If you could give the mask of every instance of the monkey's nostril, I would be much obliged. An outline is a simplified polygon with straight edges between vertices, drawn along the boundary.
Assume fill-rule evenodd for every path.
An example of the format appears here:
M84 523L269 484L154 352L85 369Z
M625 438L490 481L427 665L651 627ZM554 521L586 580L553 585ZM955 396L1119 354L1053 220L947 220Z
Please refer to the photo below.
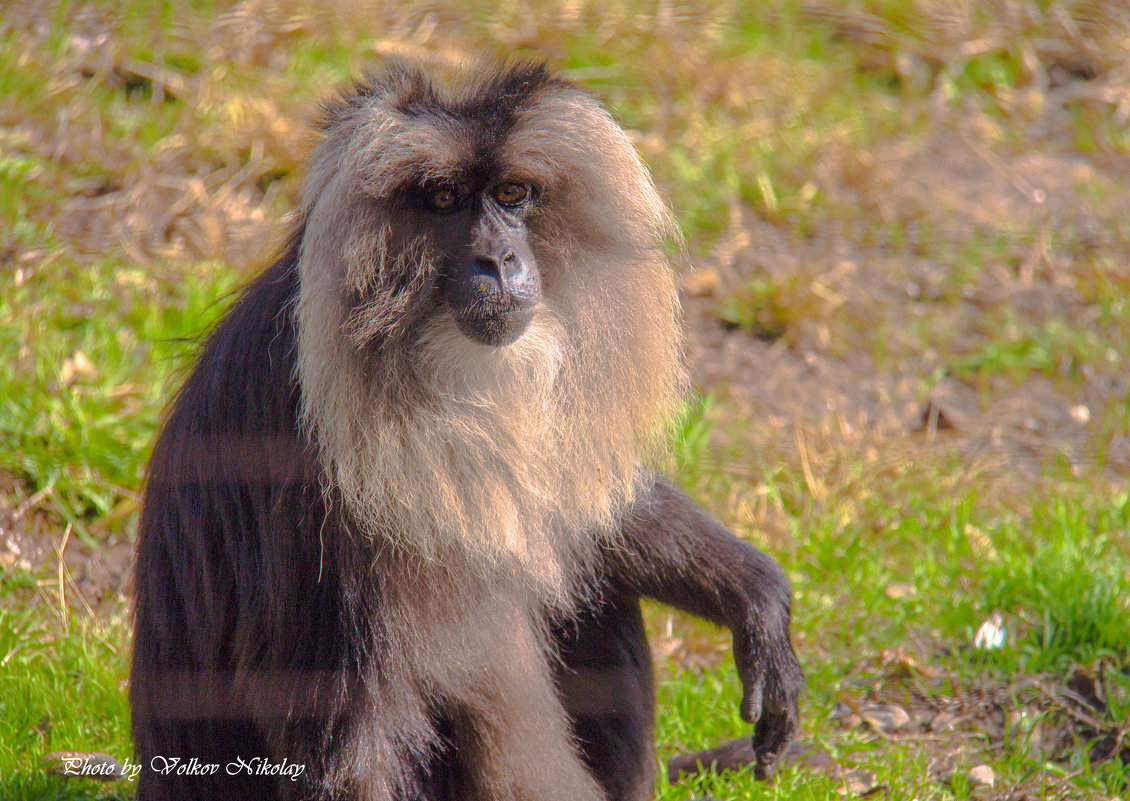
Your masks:
M474 259L474 265L477 271L483 275L495 275L498 271L498 265L494 259L481 256Z

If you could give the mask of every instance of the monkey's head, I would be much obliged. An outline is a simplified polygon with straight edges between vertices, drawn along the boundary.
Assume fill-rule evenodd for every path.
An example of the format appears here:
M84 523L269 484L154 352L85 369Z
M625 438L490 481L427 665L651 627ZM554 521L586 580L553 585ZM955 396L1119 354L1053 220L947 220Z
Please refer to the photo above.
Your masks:
M459 548L497 559L516 556L529 570L533 559L554 562L558 546L605 531L636 489L641 463L656 440L680 388L678 304L664 245L675 235L671 218L625 133L588 93L534 64L477 64L436 67L395 62L322 109L322 140L314 152L304 188L297 311L303 420L349 509L370 533L429 556Z

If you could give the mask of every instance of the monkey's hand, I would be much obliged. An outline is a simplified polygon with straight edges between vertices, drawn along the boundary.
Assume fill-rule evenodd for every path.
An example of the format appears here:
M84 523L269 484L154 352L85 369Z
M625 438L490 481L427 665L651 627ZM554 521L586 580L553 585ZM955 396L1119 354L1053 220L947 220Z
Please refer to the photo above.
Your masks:
M780 611L754 607L748 623L733 630L734 655L737 671L744 687L740 711L743 720L754 725L753 750L756 757L755 774L760 780L772 774L798 727L798 698L804 683L802 672L793 650L788 633L788 606Z
M621 547L605 551L605 579L615 587L653 598L729 628L733 632L736 666L743 685L742 718L754 725L753 747L757 758L756 773L760 778L770 775L797 729L797 702L804 680L789 639L790 589L786 574L770 557L733 535L688 497L663 479L657 479L650 496L635 506L623 525Z

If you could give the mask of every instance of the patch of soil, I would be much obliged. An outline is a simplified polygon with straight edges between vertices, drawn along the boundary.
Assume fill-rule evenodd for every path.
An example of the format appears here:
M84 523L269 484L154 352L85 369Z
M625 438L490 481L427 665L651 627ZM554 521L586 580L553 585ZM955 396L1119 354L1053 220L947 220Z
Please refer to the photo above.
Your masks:
M93 547L37 505L46 498L46 493L21 499L22 485L11 475L0 471L0 569L21 569L46 578L37 585L36 592L57 612L63 607L95 614L117 612L126 601L129 583L132 543L124 534L115 534Z
M991 120L978 118L953 125L921 141L903 139L882 145L861 157L858 164L846 171L845 178L866 208L875 210L884 220L925 221L961 228L976 226L986 230L1026 230L1062 226L1069 220L1101 219L1122 202L1130 202L1130 192L1112 176L1106 174L1082 154L1031 149L1017 154L1000 154L985 143L1001 135Z
M1076 669L1068 675L1045 674L962 682L925 658L895 649L858 665L851 671L866 688L845 696L832 715L843 729L863 729L882 739L911 745L929 752L931 777L948 785L958 773L964 774L981 759L988 761L996 754L1021 742L1026 753L1038 760L1067 763L1081 747L1093 765L1116 758L1130 765L1130 739L1127 730L1102 721L1108 705L1106 671L1118 669L1101 663L1093 670ZM1068 785L1065 777L1040 776L1019 785L997 788L996 793L979 793L979 797L1009 799L1028 797L1027 793L1042 786ZM897 709L906 722L896 726L886 726L886 718L871 711Z
M790 238L749 211L741 213L715 250L685 277L684 292L690 358L696 382L707 391L719 393L765 425L752 433L757 451L770 444L790 452L797 427L888 440L905 437L1036 473L1050 459L1062 459L1082 470L1100 459L1114 481L1130 474L1130 440L1124 432L1099 430L1093 418L1130 394L1130 377L1120 364L1128 344L1112 342L1105 362L1079 365L1052 352L1076 378L1060 382L1036 370L1017 381L998 376L981 386L953 376L955 354L977 354L1003 318L1037 329L1060 318L1085 328L1096 310L1080 292L1074 276L1089 274L1072 260L1092 258L1094 248L1120 260L1129 246L1117 209L1130 207L1130 162L1120 170L1100 168L1079 153L1062 153L1054 143L1014 155L992 153L971 134L938 130L920 142L899 140L853 160L833 192L865 211L861 220L826 224L824 231L804 239ZM775 281L794 317L767 327L768 335L725 322L718 309L748 281ZM952 266L934 260L938 236L954 247L996 236L1004 241L1005 252L969 268L974 274L955 282ZM895 243L873 241L875 217L904 224L905 240ZM1079 237L1085 252L1051 252L1046 241L1050 234Z
M1130 765L1130 730L1103 723L1108 701L1104 674L1111 667L1099 664L1097 671L1076 670L1068 675L1027 675L1012 681L1000 679L963 682L926 658L922 659L901 650L893 650L854 666L845 681L856 688L845 695L830 715L837 729L855 739L876 740L926 754L929 779L942 787L959 781L983 799L1017 800L1036 794L1070 790L1070 776L1033 776L1019 784L1001 785L986 763L1020 742L1030 757L1064 764L1082 747L1092 765L1115 759ZM790 745L782 764L802 763L804 770L826 774L845 787L849 796L865 796L882 789L868 770L850 756L838 758L801 741ZM673 783L706 770L741 770L757 762L748 736L702 752L676 755L667 761L669 780Z

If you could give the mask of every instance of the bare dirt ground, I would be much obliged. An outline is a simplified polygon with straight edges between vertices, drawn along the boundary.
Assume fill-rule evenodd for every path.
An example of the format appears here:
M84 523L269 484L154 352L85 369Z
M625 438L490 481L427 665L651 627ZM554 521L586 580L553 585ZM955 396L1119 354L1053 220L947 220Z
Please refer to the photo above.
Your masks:
M943 265L916 255L914 242L901 244L899 253L884 245L862 243L858 232L845 229L797 243L751 215L744 215L714 252L686 276L685 306L689 323L690 359L700 386L725 394L779 431L786 446L797 426L891 439L909 436L923 442L944 431L938 446L1004 462L1019 470L1036 471L1050 457L1063 457L1081 468L1095 462L1099 445L1112 481L1124 480L1130 465L1130 438L1118 431L1099 442L1088 426L1095 411L1130 395L1127 343L1111 342L1106 364L1081 366L1083 380L1071 388L1040 374L981 386L950 376L948 366L922 329L939 331L949 351L974 350L984 333L984 312L1006 306L1033 324L1058 316L1083 324L1089 309L1072 282L1056 268L1072 254L1050 252L1041 232L1083 231L1084 247L1116 249L1127 245L1121 209L1130 208L1130 163L1103 168L1083 156L1053 147L1004 156L993 154L968 137L940 129L922 142L891 142L846 168L836 191L878 217L905 222L909 231L929 227L959 244L977 235L1002 235L1011 241L1011 251L952 295ZM801 292L816 296L812 316L788 321L783 337L761 336L728 325L717 313L719 301L750 275L803 276Z

